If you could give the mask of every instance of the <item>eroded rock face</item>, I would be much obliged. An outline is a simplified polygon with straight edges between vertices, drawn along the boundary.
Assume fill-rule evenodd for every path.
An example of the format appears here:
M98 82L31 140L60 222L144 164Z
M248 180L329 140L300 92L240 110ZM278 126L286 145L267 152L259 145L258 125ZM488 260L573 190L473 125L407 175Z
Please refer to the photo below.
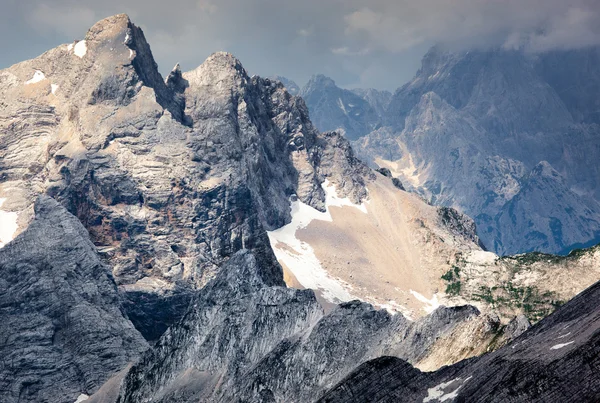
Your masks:
M92 394L111 376L139 356L148 346L141 334L136 330L125 314L117 288L109 269L99 258L86 230L79 221L54 200L42 195L35 203L35 218L25 231L0 251L0 337L3 341L0 348L3 364L0 368L0 400L7 402L27 401L72 403L81 394Z

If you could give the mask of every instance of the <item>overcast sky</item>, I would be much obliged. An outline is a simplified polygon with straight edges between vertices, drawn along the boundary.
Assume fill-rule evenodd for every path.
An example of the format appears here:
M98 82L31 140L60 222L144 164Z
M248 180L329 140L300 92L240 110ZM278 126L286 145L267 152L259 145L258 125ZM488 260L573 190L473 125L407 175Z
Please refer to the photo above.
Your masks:
M421 57L431 45L440 42L458 48L489 46L524 47L532 51L581 47L600 44L600 0L287 0L0 0L0 68L38 55L50 48L82 38L89 27L104 17L123 12L129 14L134 23L143 28L162 73L166 74L176 62L180 62L184 70L193 69L212 53L221 50L229 51L238 57L250 73L266 76L279 74L304 84L312 74L323 73L335 79L338 85L345 87L370 87L393 90L411 78L419 67Z

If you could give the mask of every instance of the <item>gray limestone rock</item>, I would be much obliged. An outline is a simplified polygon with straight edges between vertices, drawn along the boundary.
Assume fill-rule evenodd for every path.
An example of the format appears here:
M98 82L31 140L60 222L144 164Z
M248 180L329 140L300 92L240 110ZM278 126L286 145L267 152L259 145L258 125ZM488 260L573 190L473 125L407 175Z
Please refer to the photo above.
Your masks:
M202 288L234 253L242 249L252 249L259 261L265 283L283 286L282 272L272 252L265 230L280 227L290 221L290 199L294 194L303 202L323 212L325 196L321 183L326 179L338 186L340 194L358 200L365 196L364 179L345 175L364 173L366 169L355 159L347 142L333 135L322 135L312 126L303 99L290 95L281 83L248 75L238 60L228 53L215 53L194 71L183 73L177 65L166 80L162 80L142 31L123 14L97 22L88 32L84 41L62 46L0 72L0 94L5 101L0 106L0 198L6 199L2 209L19 213L19 232L28 227L26 211L40 193L55 197L81 220L112 269L130 317L148 340L154 340L182 316L196 289ZM38 69L44 78L36 82L29 81Z
M326 389L336 384L359 363L385 354L397 356L415 363L426 356L438 339L448 335L458 326L477 317L480 313L473 307L438 308L433 314L413 323L399 314L394 315L357 300L342 304L325 316L312 291L266 286L260 278L256 260L250 252L242 251L229 260L226 266L198 295L189 311L179 324L167 330L156 346L127 373L118 402L170 402L205 401L302 402L314 400Z
M81 394L92 394L115 373L134 360L149 346L126 316L116 285L107 266L102 263L85 229L79 221L54 200L42 195L35 203L35 218L26 231L0 250L0 341L0 357L0 401L5 402L59 402L72 403Z

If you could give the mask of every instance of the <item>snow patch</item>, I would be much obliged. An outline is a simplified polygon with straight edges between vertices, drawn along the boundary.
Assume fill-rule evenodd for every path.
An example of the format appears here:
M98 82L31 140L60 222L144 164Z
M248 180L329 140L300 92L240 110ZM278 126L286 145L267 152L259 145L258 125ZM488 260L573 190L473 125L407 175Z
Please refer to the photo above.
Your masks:
M132 59L134 55L134 53L132 49L129 49L129 58Z
M55 94L59 87L57 84L51 84L51 90L52 94Z
M338 197L335 185L329 183L327 179L323 182L322 187L325 192L326 196L326 202L327 212L329 212L329 206L342 207L347 206L356 208L363 212L363 213L367 214L366 206L364 202L359 205L354 203L348 198L342 198Z
M67 50L70 52L73 48L74 46L72 42L71 45L70 43L67 47Z
M410 293L418 300L427 305L423 308L428 314L431 313L440 306L440 304L437 297L437 293L436 295L435 293L431 299L427 299L426 297L419 293L413 290L410 290Z
M567 333L559 336L556 338L560 338L558 339L563 338L568 336L572 333L570 332Z
M428 389L428 396L423 399L423 403L425 403L436 400L442 402L449 400L454 399L458 396L458 392L462 387L472 376L469 376L453 391L449 393L445 393L444 390L454 383L460 381L462 378L456 378L452 380L438 385L433 388Z
M314 220L333 222L329 207L354 207L367 214L365 203L358 205L353 203L347 198L339 198L334 185L325 180L322 186L326 196L326 212L321 212L298 200L291 202L291 215L292 219L290 223L278 229L271 231L267 231L271 246L277 259L289 269L303 287L321 291L325 299L333 303L338 303L356 299L350 292L351 286L338 279L332 278L322 266L315 254L314 249L307 243L300 240L296 237L297 230L305 228Z
M342 98L338 98L338 104L340 108L344 113L345 114L347 114L347 112L344 104L342 100L340 99Z
M82 58L86 55L87 51L87 47L85 39L81 41L77 42L74 47L74 54L79 57Z
M36 70L32 78L24 83L27 85L37 83L45 79L45 77L44 73L39 70Z
M126 36L124 40L124 44L126 45L130 38L129 34L127 31Z
M89 399L89 396L85 394L80 394L77 399L74 403L80 403Z
M555 345L550 348L552 350L557 350L569 345L575 342L573 341L571 341L571 342L559 344Z
M0 209L0 248L4 247L7 243L13 240L18 227L17 221L18 217L18 213L14 212L7 212ZM0 198L0 208L6 200L5 198Z
M315 290L321 290L324 298L333 303L339 303L355 299L348 291L346 286L340 281L331 277L322 267L312 247L307 243L300 240L296 237L296 231L305 227L313 220L333 221L328 211L321 212L297 200L292 203L291 208L292 222L274 231L267 231L268 236L276 257L279 261L289 268L302 286Z

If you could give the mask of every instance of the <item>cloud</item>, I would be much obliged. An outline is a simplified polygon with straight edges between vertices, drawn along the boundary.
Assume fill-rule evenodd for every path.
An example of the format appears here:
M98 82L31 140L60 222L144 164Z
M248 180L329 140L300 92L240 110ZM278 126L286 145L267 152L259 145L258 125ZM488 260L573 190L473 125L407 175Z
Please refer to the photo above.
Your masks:
M458 48L485 46L524 47L533 51L564 49L600 44L600 0L307 0L299 1L263 0L171 0L167 3L162 0L3 0L3 12L0 16L0 65L5 66L28 57L34 57L51 47L83 37L86 31L95 21L113 14L127 12L134 22L143 28L163 74L179 61L184 69L193 69L214 51L225 50L234 53L252 74L288 76L301 84L316 72L331 76L342 86L368 86L391 89L401 85L414 75L427 48L439 42Z
M455 0L451 2L443 0L421 0L417 2L406 0L392 1L372 0L369 5L346 14L344 18L345 24L345 32L350 42L361 40L372 47L391 52L401 52L423 43L439 43L466 48L476 46L488 46L523 47L533 51L576 48L600 44L600 0Z
M29 22L32 27L42 33L52 32L72 36L79 36L98 20L98 17L92 8L76 6L50 6L47 4L38 4L31 12L26 15Z

